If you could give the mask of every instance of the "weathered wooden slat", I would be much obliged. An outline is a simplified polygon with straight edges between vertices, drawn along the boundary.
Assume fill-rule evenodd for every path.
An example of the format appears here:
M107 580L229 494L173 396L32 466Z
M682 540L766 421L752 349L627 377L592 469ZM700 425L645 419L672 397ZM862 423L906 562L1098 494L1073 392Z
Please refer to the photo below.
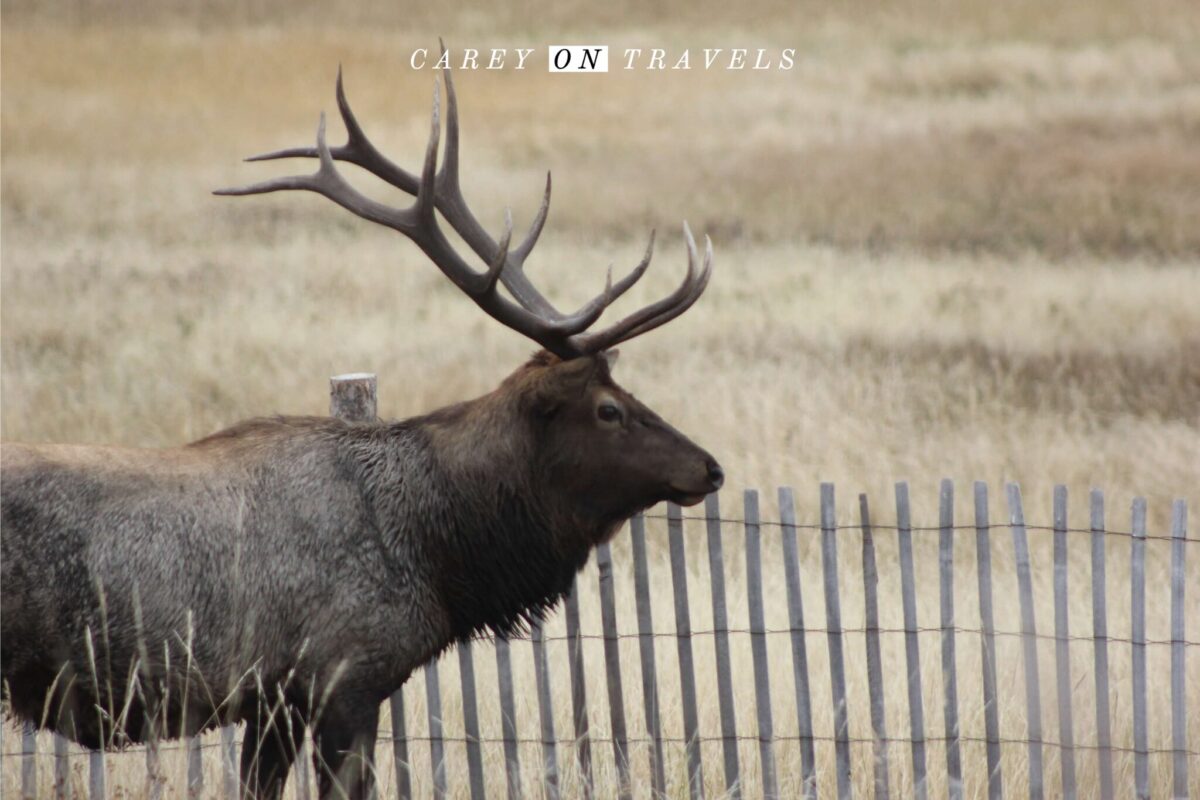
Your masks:
M1150 797L1149 783L1148 728L1146 686L1145 601L1145 578L1144 561L1146 526L1146 504L1144 498L1134 498L1132 509L1131 579L1132 692L1135 796L1141 800Z
M89 753L89 800L103 800L107 797L106 774L106 761L103 751L95 750Z
M631 797L626 721L620 666L620 657L610 545L605 543L598 546L596 550L608 695L614 756L619 778L618 796L623 799Z
M397 800L409 800L412 796L411 767L408 752L406 729L406 718L403 694L403 690L399 689L389 698L392 738L392 753L394 768Z
M1188 793L1187 714L1185 656L1186 652L1184 603L1186 582L1185 559L1187 512L1185 502L1181 499L1174 502L1172 520L1172 550L1171 573L1172 599L1171 624L1172 740L1173 752L1173 793L1175 798L1186 798Z
M682 514L679 505L668 503L668 533L675 615L677 652L680 672L681 696L688 767L689 796L695 800L704 797L695 676L688 597L686 556L683 534Z
M901 588L905 637L911 754L913 779L913 796L919 800L927 799L926 749L920 659L913 561L909 494L907 482L898 482L895 486L898 536L901 576Z
M720 716L724 773L727 796L732 800L740 800L741 794L739 771L736 713L733 696L723 555L722 534L718 493L711 493L705 499L706 528L713 616L715 663Z
M762 796L766 798L778 798L777 780L773 748L773 724L769 685L769 670L762 586L761 557L761 540L758 495L755 490L746 490L744 496L745 540L750 639L755 680L755 689L762 787Z
M643 515L639 514L630 519L631 540L634 562L635 596L640 662L641 667L643 706L647 731L652 741L652 747L647 748L653 796L662 797L666 792L664 759L658 691L656 673L656 659L645 535L645 523Z
M1110 710L1106 600L1106 563L1105 554L1106 540L1103 493L1097 489L1092 489L1090 497L1091 554L1092 586L1094 674L1096 716L1096 750L1101 800L1113 800L1114 788L1111 746Z
M569 669L571 685L573 722L575 739L574 748L582 781L585 800L591 800L594 793L594 783L590 743L590 725L587 706L582 639L578 598L578 583L575 579L565 602L565 614L569 653Z
M468 768L469 786L472 800L483 800L485 794L483 764L473 653L472 642L466 641L457 645L462 698L464 730Z
M789 487L782 487L777 490L781 524L781 541L788 609L793 672L801 763L802 791L805 798L816 798L815 753L808 674L807 651L804 630L804 620L793 490Z
M498 637L495 641L495 645L501 714L501 723L506 775L506 787L509 800L518 800L522 797L517 726L515 712L515 702L511 661L510 643L507 639Z
M66 738L58 734L53 734L54 760L54 781L53 796L58 800L70 800L72 789L70 780L69 743Z
M226 800L239 800L238 783L238 760L237 756L234 725L225 725L220 728L220 747L222 767L222 797ZM307 799L307 760L304 756L304 747L303 742L297 756L297 768L296 772L297 790L297 798Z
M1016 483L1008 483L1007 488L1011 532L1013 540L1018 583L1027 707L1028 757L1029 785L1030 797L1039 800L1043 797L1043 772L1042 727L1040 697L1040 687L1036 646L1036 624L1030 560L1020 490Z
M435 659L426 663L423 669L425 679L426 703L430 742L431 771L433 782L433 796L439 800L445 797L447 788L444 747L444 729L441 705L440 682L438 664Z
M37 796L37 727L31 722L25 721L22 727L21 789L22 800L36 800Z
M377 413L377 382L376 375L369 373L351 373L332 377L330 381L330 416L350 421L362 421L375 420Z
M1058 702L1062 797L1072 800L1077 796L1070 675L1067 558L1067 491L1064 485L1055 486L1053 499L1055 628L1056 646L1056 689Z
M827 625L827 638L829 654L834 723L834 738L837 782L839 799L851 797L848 717L837 562L837 531L834 488L833 483L822 483L820 489L822 540L822 559Z
M963 796L960 737L957 708L957 693L953 574L954 558L954 507L953 482L944 478L940 484L939 499L939 579L940 593L942 662L944 705L944 727L946 739L947 783L947 795L958 800Z
M875 550L867 494L859 494L860 523L862 534L862 554L866 635L865 636L870 713L873 736L874 796L877 800L887 800L890 794L889 785L888 740L887 736L878 608L878 577Z
M377 416L377 376L372 373L350 373L330 377L330 416L351 422L365 422L375 420ZM304 758L297 779L298 800L307 800L309 791L308 759ZM397 794L411 789L407 782L408 776L404 772L404 780L397 780ZM398 703L402 711L402 700L399 689L390 700L394 711ZM378 793L378 785L372 784L370 800L376 800ZM440 753L441 741L431 741L431 754L436 747ZM374 769L374 754L368 754L369 768ZM406 744L403 740L403 726L399 747L406 750ZM401 774L400 761L396 758L398 779ZM428 693L428 665L426 671L427 689ZM394 741L393 748L395 753L398 744ZM306 754L298 751L298 757ZM308 750L302 746L299 751ZM440 754L434 761L440 761ZM436 686L436 673L434 680Z
M544 631L540 621L535 621L531 626L531 640L533 655L536 687L539 703L539 717L543 758L542 776L544 793L548 800L559 800L558 767L551 687L544 641Z
M203 795L204 784L203 757L199 736L191 736L186 738L187 760L187 792L189 798L199 798Z
M978 594L981 623L981 660L989 800L1001 800L1003 793L998 697L996 682L996 659L991 564L990 528L987 484L978 480L974 485L974 497Z

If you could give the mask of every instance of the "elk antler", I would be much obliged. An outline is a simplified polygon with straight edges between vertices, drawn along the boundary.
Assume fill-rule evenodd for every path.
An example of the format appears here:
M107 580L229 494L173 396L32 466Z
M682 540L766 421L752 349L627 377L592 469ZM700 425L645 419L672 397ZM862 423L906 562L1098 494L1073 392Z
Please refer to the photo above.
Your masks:
M459 185L457 104L449 69L444 72L448 102L445 157L439 172L436 168L440 131L440 93L435 81L431 133L419 179L381 154L365 135L346 100L340 67L337 80L337 103L349 136L346 144L331 149L326 145L324 114L319 122L316 147L290 148L252 157L248 161L301 157L320 159L314 174L278 178L239 188L217 190L217 195L246 195L288 190L305 190L319 193L364 219L395 229L415 242L444 274L492 317L563 358L598 352L658 327L688 309L705 289L712 271L712 247L708 238L702 267L697 271L698 254L689 228L683 224L688 250L688 270L685 279L673 293L600 331L587 331L609 305L642 277L650 262L655 238L653 231L643 260L614 286L610 268L604 291L571 315L560 312L531 284L524 272L524 262L537 241L549 210L551 183L549 172L542 204L523 242L511 250L512 216L506 211L505 232L499 244L484 230L466 204ZM417 199L408 209L395 209L368 198L349 185L334 166L335 159L356 164ZM478 273L455 251L438 225L436 209L489 269ZM516 305L495 291L501 281L517 301Z

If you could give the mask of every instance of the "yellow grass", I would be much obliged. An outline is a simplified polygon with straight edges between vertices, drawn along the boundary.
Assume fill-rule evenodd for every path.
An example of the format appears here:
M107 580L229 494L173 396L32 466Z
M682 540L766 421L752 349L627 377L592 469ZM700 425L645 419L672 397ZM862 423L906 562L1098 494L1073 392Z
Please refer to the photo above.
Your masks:
M625 347L617 378L720 457L729 476L725 515L739 518L739 489L762 488L765 514L775 520L774 485L796 485L800 519L815 522L818 480L837 482L840 521L851 524L860 490L886 524L894 480L911 480L918 524L935 524L937 479L959 482L958 519L970 521L969 480L991 482L994 519L1003 520L1002 482L1021 482L1030 521L1048 525L1053 484L1071 488L1073 525L1084 526L1088 488L1106 488L1112 525L1127 530L1130 497L1147 496L1153 533L1166 533L1171 499L1200 500L1200 15L1190 3L1122 4L943 3L925 0L895 10L788 3L754 14L710 8L649 11L636 4L461 14L368 4L337 25L306 4L285 23L282 8L128 4L99 19L77 4L6 4L3 34L1 428L4 439L172 445L252 415L324 412L327 375L364 369L379 372L382 414L400 418L491 389L532 347L483 317L406 243L313 197L213 198L209 190L309 166L239 164L245 154L312 141L318 111L333 111L333 73L342 62L352 103L381 150L415 166L427 135L432 74L408 69L406 54L445 35L453 47L540 46L560 38L626 47L797 47L793 72L616 72L592 79L546 75L542 61L523 73L459 73L466 193L493 229L509 204L520 228L536 208L545 168L555 170L550 222L529 270L548 295L571 307L599 290L606 264L633 265L651 226L661 231L654 268L624 309L669 290L684 268L680 220L714 236L718 272L698 307L667 327ZM1005 637L998 645L1005 737L1025 737L1019 642ZM959 693L965 735L982 736L978 640L958 635ZM770 638L776 733L796 734L786 636ZM902 637L884 635L890 735L907 736ZM1168 639L1167 548L1149 544L1149 637ZM1151 646L1151 747L1169 746L1167 648ZM1128 637L1128 554L1125 539L1109 541L1111 633ZM1091 632L1087 537L1072 535L1071 614L1076 633ZM1090 645L1073 644L1077 741L1094 741ZM999 626L1018 627L1008 531L993 531ZM862 635L847 635L852 736L869 735ZM921 624L937 625L936 536L917 533ZM1112 646L1116 743L1131 744L1129 646ZM973 536L958 538L956 599L959 625L976 628ZM763 529L769 627L787 626L776 528ZM689 526L693 625L711 628L702 528ZM858 537L841 538L845 625L862 627ZM819 734L832 730L824 633L807 637ZM681 735L674 640L657 640L666 730ZM884 627L900 626L894 533L879 532ZM927 725L941 735L939 639L922 635ZM1040 632L1053 631L1048 537L1032 531ZM817 540L801 531L808 623L824 627ZM673 631L662 527L650 527L658 629ZM710 637L696 639L704 735L718 734ZM732 621L746 627L740 527L726 529ZM476 648L485 735L499 735L491 646ZM754 696L746 637L734 635L741 729L751 731ZM589 700L598 736L607 732L600 642L588 640ZM527 645L515 646L522 731L538 730ZM631 733L643 736L636 643L622 647ZM571 731L564 646L550 644L559 736ZM145 790L141 756L111 756L113 785L136 797ZM635 631L627 544L617 545L621 629ZM448 733L461 734L455 657L441 668ZM985 791L982 745L964 745L968 796ZM777 745L782 784L793 794L800 776L796 744ZM1025 749L1005 747L1006 789L1023 791ZM582 577L585 627L599 631L593 566ZM1043 696L1054 705L1052 643L1041 642ZM721 785L719 743L704 746L710 795ZM406 689L416 736L425 728L419 678ZM856 786L870 788L870 748L855 745ZM615 787L610 748L595 745L605 795ZM822 794L832 792L832 745L819 743ZM1155 794L1169 791L1169 757L1151 759ZM907 748L893 747L893 789L907 785ZM1082 797L1096 787L1091 751L1079 752ZM750 787L757 786L757 747L744 742L741 761ZM522 748L526 786L536 785L539 748ZM682 748L671 747L673 794L684 792ZM490 781L500 790L500 745L487 744ZM416 779L428 789L428 752L416 743ZM1200 639L1200 614L1190 593L1188 640ZM171 764L169 791L182 795L182 760ZM944 774L941 746L930 747L930 775ZM1120 757L1118 785L1129 786L1133 760ZM16 787L17 765L5 759L4 789ZM378 197L404 202L393 190L363 180ZM463 761L458 745L450 748L452 786ZM1189 698L1200 703L1200 680L1189 670ZM1057 757L1048 749L1048 787L1057 779ZM1200 742L1200 716L1191 715L1189 742ZM635 772L645 784L645 757L635 750Z

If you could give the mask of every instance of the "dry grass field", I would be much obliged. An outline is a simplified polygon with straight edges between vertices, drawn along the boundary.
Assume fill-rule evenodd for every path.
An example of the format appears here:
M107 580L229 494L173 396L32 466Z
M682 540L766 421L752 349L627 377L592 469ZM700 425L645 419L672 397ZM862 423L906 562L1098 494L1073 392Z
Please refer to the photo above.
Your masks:
M116 4L12 1L3 10L0 431L4 439L165 446L197 438L251 415L325 412L327 375L364 369L379 373L381 414L400 418L490 390L532 347L478 312L409 243L311 196L216 198L209 191L309 166L239 163L253 152L312 142L319 110L333 111L333 78L340 62L357 115L383 152L416 166L427 134L433 73L408 68L413 47L538 47L527 71L458 72L466 195L494 231L511 205L518 230L532 217L548 167L556 186L550 219L529 271L550 297L569 307L599 290L607 263L633 266L651 227L660 231L654 266L623 309L669 290L685 267L680 221L713 236L718 266L705 298L678 321L624 348L617 379L716 454L727 470L726 516L740 517L740 489L761 488L766 516L775 520L774 486L795 485L800 519L817 521L817 482L837 483L840 521L850 525L859 491L887 524L894 481L911 480L917 524L936 525L937 480L951 476L959 485L958 520L970 521L969 481L988 480L998 521L1004 480L1022 484L1029 521L1049 525L1052 486L1070 487L1072 522L1084 528L1088 488L1106 489L1111 526L1128 531L1130 498L1147 497L1152 532L1166 534L1172 498L1200 508L1200 10L1184 0L1062 3L907 0L886 10L865 4L768 3L754 12L701 4L570 3L455 12L371 1L335 18L317 3ZM795 47L790 71L703 71L614 71L603 77L547 74L545 44L588 41L623 48ZM1003 637L998 649L1005 737L1025 737L1019 641ZM982 736L977 637L959 634L959 693L965 735ZM1169 640L1168 548L1148 545L1148 636ZM1169 748L1168 649L1151 646L1151 747ZM907 736L902 637L884 636L890 733ZM1111 635L1129 636L1128 545L1109 542ZM1090 645L1073 646L1076 741L1094 742ZM796 733L786 638L771 637L776 733ZM1003 529L993 535L1000 628L1017 629L1011 542ZM869 737L862 635L847 635L852 735ZM1072 537L1072 615L1077 633L1091 633L1087 537ZM921 624L937 625L936 535L917 534ZM1131 744L1129 647L1112 646L1116 743ZM711 628L702 526L689 524L693 624ZM862 627L858 537L842 537L844 622ZM832 733L824 632L808 636L818 731ZM681 735L674 641L658 640L665 728ZM973 535L957 548L959 624L976 628ZM1041 632L1053 630L1048 537L1031 532ZM766 528L768 627L787 627L775 528ZM659 630L673 632L662 525L650 530ZM924 636L926 724L942 735L937 634ZM880 534L884 627L900 625L895 542ZM806 615L823 626L819 546L802 532ZM740 527L727 529L732 620L746 627ZM476 648L484 730L499 735L491 647ZM522 731L538 730L528 646L515 646ZM145 793L141 756L112 756L112 788L126 798ZM626 537L615 546L622 631L636 631ZM596 735L607 735L600 642L587 642ZM636 643L623 649L630 733L642 736ZM550 643L560 736L571 730L564 647ZM462 735L454 654L441 663L448 734ZM1200 653L1189 649L1190 747L1200 746ZM1189 550L1189 641L1200 641L1199 553ZM968 797L987 791L982 745L964 745ZM786 797L799 790L797 745L783 740L776 750ZM701 698L715 697L711 636L696 639ZM1025 747L1005 746L1005 788L1023 791ZM585 628L599 630L594 564L582 576ZM426 730L420 678L407 687L414 736ZM720 744L703 746L711 797L720 794ZM1154 754L1151 775L1156 797L1170 790L1170 756ZM833 745L818 743L822 795L833 792ZM615 791L611 750L595 744L603 795ZM855 745L855 785L870 789L870 746ZM893 788L906 795L907 748L893 745ZM1092 750L1080 750L1081 797L1096 792ZM1043 697L1053 706L1052 644L1041 643ZM672 796L686 794L682 747L671 748ZM741 749L749 796L757 792L757 743ZM526 787L537 785L538 745L523 745ZM414 743L418 789L429 791L426 745ZM754 715L753 684L737 686L744 730ZM746 639L735 634L735 675L751 675ZM485 745L495 791L502 787L501 747ZM170 761L169 793L184 796L182 761ZM717 736L716 702L704 702L702 731ZM2 788L16 792L18 764L5 758ZM362 178L378 198L406 203L394 190ZM931 774L945 772L940 743L931 743ZM1132 757L1118 758L1117 781L1131 781ZM450 747L452 785L463 763L461 747ZM1057 786L1057 754L1048 748L1048 786ZM645 763L639 752L634 767L644 797Z

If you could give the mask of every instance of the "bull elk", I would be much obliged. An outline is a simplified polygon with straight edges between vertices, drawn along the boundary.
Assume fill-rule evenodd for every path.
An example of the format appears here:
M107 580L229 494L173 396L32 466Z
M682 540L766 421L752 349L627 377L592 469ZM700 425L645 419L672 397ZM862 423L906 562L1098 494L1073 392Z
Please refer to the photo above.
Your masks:
M489 316L536 342L542 349L487 395L398 422L349 423L330 418L280 417L247 421L182 447L163 449L8 444L2 459L2 671L11 712L94 748L189 735L220 724L246 723L240 771L245 793L279 798L305 727L312 727L321 796L367 797L380 704L419 666L455 642L488 631L504 637L542 615L564 595L594 546L609 539L633 513L664 500L693 505L722 485L723 473L715 460L613 381L614 346L655 329L688 309L706 288L713 267L710 242L702 260L685 224L688 272L676 291L600 330L591 330L602 313L646 272L654 239L633 271L572 313L562 313L528 280L523 267L547 219L551 181L527 237L513 248L511 215L496 243L464 202L459 180L457 107L450 73L444 73L447 108L445 154L439 169L439 92L435 83L432 128L419 177L392 163L371 144L349 107L338 71L337 101L349 138L344 146L327 147L323 115L314 147L287 149L249 159L317 158L313 174L279 178L217 194L246 196L293 189L319 193L358 216L402 233ZM409 208L390 208L354 190L334 164L349 161L416 198ZM485 266L473 269L439 228L439 213Z

